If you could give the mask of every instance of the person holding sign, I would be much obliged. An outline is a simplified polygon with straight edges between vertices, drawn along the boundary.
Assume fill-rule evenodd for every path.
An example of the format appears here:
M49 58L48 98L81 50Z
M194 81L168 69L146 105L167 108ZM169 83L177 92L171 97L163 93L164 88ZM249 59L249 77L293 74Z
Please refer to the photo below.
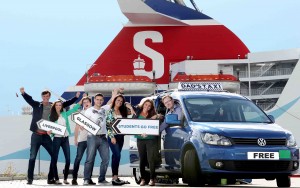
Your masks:
M112 97L109 101L107 105L101 107L104 102L104 97L100 92L94 96L94 105L86 110L84 114L86 117L95 123L100 127L99 131L94 135L89 132L87 138L87 154L86 161L84 167L84 181L83 185L89 185L94 184L91 179L96 153L98 149L98 151L102 160L100 167L100 171L98 179L98 184L104 184L108 183L105 178L109 162L109 147L108 142L106 137L107 131L105 123L105 118L106 111L110 109L110 105L108 105L110 102L116 95L119 89L114 89L112 93Z
M66 127L67 130L63 136L61 135L54 134L53 145L53 154L52 159L54 171L54 177L57 184L61 184L59 180L57 167L57 163L60 147L61 147L64 153L65 158L64 179L63 183L66 184L70 184L67 180L68 175L69 173L70 161L70 149L69 138L69 134L71 134L71 131L69 123L68 118L71 114L77 111L82 103L82 98L73 108L67 111L63 111L63 106L62 101L59 100L53 103L50 113L49 118L49 120L58 124Z
M47 132L42 130L38 128L37 122L43 119L47 120L49 116L50 112L51 104L52 104L49 100L51 96L51 91L46 90L41 93L42 98L42 102L37 101L33 100L31 96L25 92L24 87L20 87L20 92L25 101L33 108L32 119L30 129L32 131L30 147L30 155L28 167L27 180L27 184L32 184L33 180L34 170L36 157L39 150L40 146L43 146L52 158L53 151L52 148L52 141L50 137ZM52 164L51 162L49 170L47 184L55 184ZM81 93L77 92L76 96L69 100L62 103L64 108L69 106L75 102L78 98Z
M123 147L124 141L124 135L118 135L113 131L112 126L112 125L117 118L127 118L128 113L127 112L127 108L129 108L132 114L134 111L129 103L125 103L125 99L123 95L119 94L114 99L111 105L111 109L108 112L106 118L106 125L108 133L108 141L110 148L112 152L112 158L111 165L113 178L112 176L112 184L115 185L122 185L126 183L126 182L119 179L118 176L119 167L121 156L121 152ZM103 119L106 116L102 116Z
M80 164L80 162L87 147L87 137L88 131L84 129L79 125L77 124L75 128L74 135L74 142L77 147L77 152L74 163L72 176L73 175L72 185L78 185L77 180L78 173ZM82 103L83 108L81 112L83 114L87 109L91 107L91 99L84 94L83 96Z
M141 134L143 135L136 135L137 140L137 144L139 155L140 162L139 164L141 176L141 179L140 186L144 186L146 184L145 179L146 173L145 168L149 163L150 175L150 181L148 185L150 186L154 186L155 184L155 161L158 148L157 149L158 141L157 136L152 136L145 133ZM136 113L133 118L144 119L158 119L162 116L161 115L156 113L153 101L150 99L145 99L147 100L142 100L140 105L138 105L138 109Z

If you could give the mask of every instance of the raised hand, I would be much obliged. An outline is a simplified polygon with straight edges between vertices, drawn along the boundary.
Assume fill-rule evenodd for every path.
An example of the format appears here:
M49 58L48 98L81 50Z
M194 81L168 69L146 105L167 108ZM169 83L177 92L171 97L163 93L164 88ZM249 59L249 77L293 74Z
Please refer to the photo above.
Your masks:
M25 92L24 87L21 87L20 89L20 93L23 94Z
M76 95L77 98L79 98L80 94L80 92L77 92Z

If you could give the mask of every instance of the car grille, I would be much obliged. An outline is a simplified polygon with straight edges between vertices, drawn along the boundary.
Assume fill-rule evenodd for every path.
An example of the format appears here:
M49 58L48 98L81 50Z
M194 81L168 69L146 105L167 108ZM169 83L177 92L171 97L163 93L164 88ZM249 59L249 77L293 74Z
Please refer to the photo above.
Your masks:
M257 140L257 139L241 138L232 138L234 146L235 145L258 145ZM270 145L275 146L275 145L280 146L285 146L286 144L286 139L265 139L266 141L266 146Z
M291 161L275 161L277 162L271 161L252 161L246 160L244 161L222 161L224 164L223 168L220 170L235 171L244 171L269 172L274 172L283 171L292 170L293 164L292 166L293 162ZM210 166L213 168L217 169L214 165L216 161L217 160L209 160Z

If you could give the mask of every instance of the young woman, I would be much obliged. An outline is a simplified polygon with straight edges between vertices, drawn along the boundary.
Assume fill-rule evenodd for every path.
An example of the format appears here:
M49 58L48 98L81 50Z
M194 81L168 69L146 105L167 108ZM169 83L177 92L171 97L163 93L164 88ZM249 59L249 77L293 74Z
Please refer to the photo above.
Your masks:
M148 185L151 186L155 186L155 160L158 147L157 146L157 141L158 141L156 136L147 135L145 132L144 134L140 135L136 135L137 140L137 144L139 155L140 162L139 167L140 167L141 179L140 186L145 186L146 183L145 178L146 173L145 172L145 168L148 162L149 166L150 172L150 181ZM147 100L142 101L140 105L139 104L138 109L135 116L133 117L140 119L158 119L162 116L161 115L156 113L153 101L149 99L145 99Z
M66 126L66 131L64 136L54 134L53 145L52 144L53 150L53 154L52 161L54 173L54 177L56 182L56 184L61 184L59 180L57 167L57 163L60 147L61 147L64 153L65 159L64 179L63 183L66 184L70 184L67 180L68 175L69 173L70 161L70 155L69 134L71 134L71 131L69 123L68 118L70 115L78 110L82 102L82 99L81 101L68 111L63 111L62 101L58 101L54 102L51 108L50 113L49 120L56 123L61 125Z
M122 185L126 183L126 182L119 179L118 177L118 173L121 156L121 152L123 147L124 141L124 135L116 135L111 126L116 119L119 118L127 118L127 107L131 110L132 114L134 112L131 106L132 105L125 105L125 99L123 95L117 95L114 99L111 105L111 109L108 112L106 116L106 123L108 134L108 140L110 148L112 152L112 158L111 162L112 174L113 175L112 180L112 184L115 185Z

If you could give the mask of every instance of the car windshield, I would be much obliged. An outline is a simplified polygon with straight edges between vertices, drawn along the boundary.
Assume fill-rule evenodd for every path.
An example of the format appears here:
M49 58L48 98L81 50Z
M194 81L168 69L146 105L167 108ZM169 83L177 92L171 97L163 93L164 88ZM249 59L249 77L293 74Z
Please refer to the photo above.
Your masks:
M190 98L184 99L184 104L186 108L191 120L197 122L242 122L263 123L271 123L271 120L267 117L265 113L252 102L247 100L234 98L223 97L217 96L219 97L204 97Z

